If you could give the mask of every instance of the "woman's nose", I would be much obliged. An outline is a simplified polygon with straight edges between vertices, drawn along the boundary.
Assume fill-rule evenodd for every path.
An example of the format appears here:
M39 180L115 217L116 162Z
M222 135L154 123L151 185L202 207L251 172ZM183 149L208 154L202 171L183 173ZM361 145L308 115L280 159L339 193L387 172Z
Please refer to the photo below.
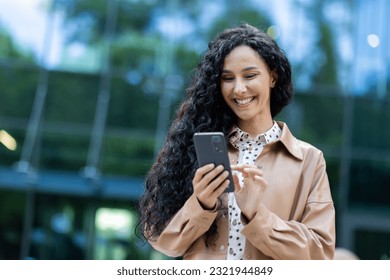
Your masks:
M237 79L235 84L234 87L234 93L239 94L244 94L246 91L246 86L244 82L238 79Z

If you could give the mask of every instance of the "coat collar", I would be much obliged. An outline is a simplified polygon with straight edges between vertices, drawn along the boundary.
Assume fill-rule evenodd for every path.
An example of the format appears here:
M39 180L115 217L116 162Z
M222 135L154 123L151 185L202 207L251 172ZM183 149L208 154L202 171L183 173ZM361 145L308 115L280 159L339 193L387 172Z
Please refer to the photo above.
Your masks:
M285 147L289 152L289 153L295 157L300 160L303 160L303 156L298 141L293 135L290 131L286 123L280 121L276 121L282 130L282 133L280 141Z
M286 123L279 121L277 121L277 123L281 129L282 131L281 138L280 136L280 141L290 154L296 158L303 161L303 157L298 141L293 135L290 131ZM234 147L234 145L238 140L240 135L239 135L238 131L233 129L229 135L229 140Z

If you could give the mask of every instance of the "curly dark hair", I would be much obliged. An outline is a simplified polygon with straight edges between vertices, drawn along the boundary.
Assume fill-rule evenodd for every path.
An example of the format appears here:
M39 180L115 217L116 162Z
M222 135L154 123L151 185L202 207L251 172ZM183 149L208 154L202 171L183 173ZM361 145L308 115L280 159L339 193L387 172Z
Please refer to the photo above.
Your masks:
M272 118L276 116L291 100L293 91L292 87L290 63L284 53L272 38L262 31L248 24L243 24L237 27L225 30L209 43L208 48L197 67L186 91L186 95L178 109L177 114L168 132L165 144L158 155L154 164L146 177L145 186L145 192L140 199L139 208L139 228L144 237L148 240L152 240L160 235L170 220L184 204L193 192L192 180L198 166L192 137L195 132L205 132L218 131L228 135L234 125L237 121L237 117L224 101L220 87L220 80L225 58L233 49L241 45L246 45L258 52L270 69L277 74L277 81L275 87L271 91L271 98L270 102ZM208 246L218 235L216 220L205 235Z

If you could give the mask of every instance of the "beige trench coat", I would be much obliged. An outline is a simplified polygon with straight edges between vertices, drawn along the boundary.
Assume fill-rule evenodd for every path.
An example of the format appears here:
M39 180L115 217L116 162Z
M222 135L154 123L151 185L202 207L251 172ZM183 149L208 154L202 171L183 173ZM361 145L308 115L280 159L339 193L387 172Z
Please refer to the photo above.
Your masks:
M277 122L282 130L282 135L280 140L266 146L261 154L254 163L262 168L265 179L268 183L267 189L262 197L252 197L247 199L254 201L257 206L248 216L254 218L249 221L243 221L244 227L241 232L246 237L246 243L244 251L244 259L332 259L335 251L335 211L326 170L326 165L322 152L311 145L295 138L284 122ZM218 229L219 235L216 243L210 246L206 246L204 234L219 214L215 211L203 210L196 197L192 195L172 219L157 239L149 242L155 249L171 257L177 257L181 256L185 259L226 259L228 243L228 217L224 216L218 220ZM230 156L237 158L238 150L230 146L229 151Z

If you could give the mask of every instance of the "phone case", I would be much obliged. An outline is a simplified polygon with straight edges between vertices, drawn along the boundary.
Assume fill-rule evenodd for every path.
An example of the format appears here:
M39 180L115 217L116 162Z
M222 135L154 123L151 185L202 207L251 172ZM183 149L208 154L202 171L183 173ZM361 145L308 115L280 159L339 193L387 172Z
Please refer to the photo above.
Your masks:
M222 164L229 173L228 179L230 180L230 185L226 188L225 192L234 192L234 184L232 176L228 154L227 147L225 140L224 134L221 132L204 132L202 133L195 133L193 137L194 142L199 166L202 166L213 162L216 166Z

